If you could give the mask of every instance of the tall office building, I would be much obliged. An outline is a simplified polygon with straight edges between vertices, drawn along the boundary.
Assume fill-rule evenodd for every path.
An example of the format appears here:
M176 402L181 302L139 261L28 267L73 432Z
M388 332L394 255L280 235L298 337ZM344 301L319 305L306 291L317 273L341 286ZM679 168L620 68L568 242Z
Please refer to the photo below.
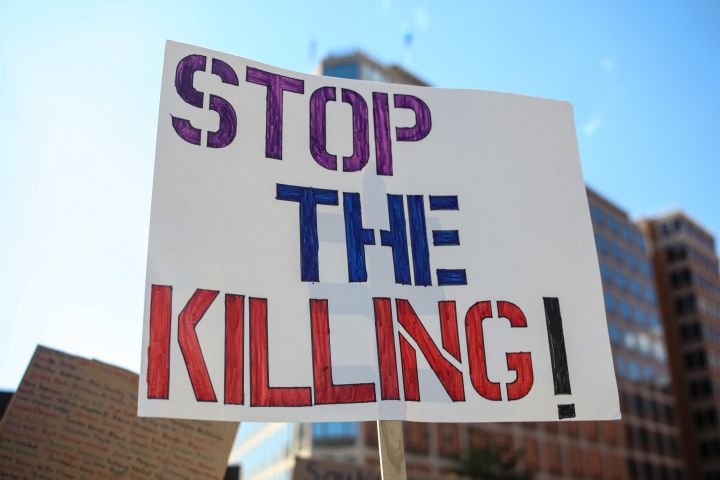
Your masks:
M720 479L720 432L718 416L720 408L720 278L714 238L700 225L682 212L675 212L660 217L644 220L641 224L649 241L655 268L657 289L660 294L662 316L667 335L669 354L677 400L689 479Z
M407 469L411 471L442 472L454 470L464 452L470 448L481 449L489 444L502 446L521 455L522 467L534 472L535 480L551 480L568 478L621 480L630 479L684 479L669 372L653 277L642 234L625 212L593 191L587 190L603 283L608 324L623 415L622 422L569 422L476 424L440 424L403 422ZM257 456L273 429L297 429L288 438L301 432L304 438L283 443L284 452L266 453L262 458L280 455L283 459L275 461L288 469L295 454L365 464L378 464L377 435L375 423L341 422L291 427L259 426L258 432L240 440L232 458L243 462L244 478L251 480L285 480L284 471L267 460L263 470L254 470ZM328 57L322 64L320 73L336 77L425 85L421 80L397 66L385 67L360 52L348 55Z
M677 425L675 402L672 393L671 380L652 269L643 235L624 211L588 188L588 197L602 279L609 332L621 402L623 441L617 455L624 461L627 478L663 479L670 478L682 478L683 465Z

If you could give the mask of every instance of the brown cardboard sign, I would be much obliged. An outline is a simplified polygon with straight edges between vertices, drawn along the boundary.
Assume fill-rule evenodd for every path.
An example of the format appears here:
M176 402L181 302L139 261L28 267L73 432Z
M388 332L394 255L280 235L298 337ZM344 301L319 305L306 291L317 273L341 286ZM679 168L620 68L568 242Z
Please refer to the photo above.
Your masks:
M138 375L97 361L80 358L44 347L38 346L20 385L0 423L0 478L19 479L31 478L46 479L71 478L105 479L221 479L225 471L228 457L237 429L238 423L150 418L137 417L137 391Z

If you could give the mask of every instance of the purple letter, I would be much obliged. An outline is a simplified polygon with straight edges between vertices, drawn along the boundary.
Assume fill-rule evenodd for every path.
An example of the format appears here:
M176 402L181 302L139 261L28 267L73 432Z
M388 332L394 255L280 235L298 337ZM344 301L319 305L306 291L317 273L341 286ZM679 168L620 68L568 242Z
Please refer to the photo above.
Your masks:
M376 171L378 175L383 175L392 176L393 172L392 166L392 155L390 133L388 97L386 93L373 92L373 107L375 135L376 165Z
M201 55L189 55L182 59L178 64L176 68L175 84L177 93L187 103L198 108L203 108L203 93L196 90L193 86L193 79L195 71L204 71L206 67L206 57ZM188 120L171 116L173 126L177 134L184 140L191 144L200 145L200 129L194 128Z
M355 91L347 89L342 89L342 102L351 104L353 117L353 152L351 156L347 157L343 157L343 171L349 172L361 170L367 163L369 158L368 107L363 97Z
M250 67L247 67L246 80L249 82L267 86L266 105L266 146L265 153L267 158L282 159L282 136L283 114L283 91L304 94L304 84L303 80L297 79L275 74Z
M194 72L199 71L205 71L207 57L200 55L188 55L177 64L175 81L176 89L180 97L187 103L198 108L203 108L203 93L195 89L193 85ZM207 146L214 148L221 148L227 146L234 140L237 126L236 114L232 106L222 97L210 94L209 108L217 112L219 116L219 129L215 132L208 132ZM172 116L172 124L176 132L184 140L192 144L200 145L200 129L193 127L188 120ZM230 66L221 60L213 59L212 64L212 73L219 76L224 84L239 85L237 76Z
M327 169L337 170L337 156L329 153L326 147L327 134L326 125L326 105L328 101L335 101L335 87L321 87L313 92L310 101L310 146L311 154L318 164ZM353 154L348 157L343 157L343 171L349 172L361 170L367 164L369 156L368 108L364 98L356 92L348 89L342 89L342 102L351 104L353 117Z
M416 119L416 123L414 127L396 127L396 136L398 141L417 141L421 140L427 136L431 129L431 119L430 110L426 104L420 99L411 95L396 94L394 97L394 106L397 108L406 108L414 111Z
M327 169L333 170L337 170L337 156L327 153L326 144L326 102L335 100L335 87L321 87L313 92L310 99L310 146L311 154L318 164Z
M237 119L235 111L231 104L223 98L215 95L210 94L209 108L217 112L220 118L218 131L212 132L208 132L207 142L207 146L213 148L223 148L230 144L235 138L237 125ZM220 77L223 83L238 86L239 82L237 75L231 67L226 63L218 59L212 59L212 73Z

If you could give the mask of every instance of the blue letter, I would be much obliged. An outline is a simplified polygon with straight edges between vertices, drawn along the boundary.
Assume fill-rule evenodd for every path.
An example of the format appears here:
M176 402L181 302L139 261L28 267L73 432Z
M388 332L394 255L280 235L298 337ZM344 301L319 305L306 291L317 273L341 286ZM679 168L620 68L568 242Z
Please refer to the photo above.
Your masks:
M397 195L387 194L390 231L381 230L381 244L392 248L394 270L395 274L395 282L399 284L411 285L407 243L406 225L403 204L403 199L401 195Z
M413 266L415 285L429 286L432 282L431 281L429 253L423 197L420 195L408 195L408 207L410 227L410 233L413 262Z
M320 204L327 205L338 205L338 198L337 191L294 186L281 184L276 185L276 199L281 200L299 202L300 249L301 261L301 281L319 282L318 254L319 248L316 205Z
M436 272L438 280L438 285L442 286L449 285L467 285L466 269L437 269ZM433 230L433 244L436 246L453 246L460 245L458 230ZM434 196L430 195L430 209L434 211L441 210L459 210L458 197L453 195L443 196Z
M343 199L347 253L348 275L350 282L367 282L367 275L364 245L375 245L375 238L373 229L364 229L362 225L361 205L359 193L343 193Z

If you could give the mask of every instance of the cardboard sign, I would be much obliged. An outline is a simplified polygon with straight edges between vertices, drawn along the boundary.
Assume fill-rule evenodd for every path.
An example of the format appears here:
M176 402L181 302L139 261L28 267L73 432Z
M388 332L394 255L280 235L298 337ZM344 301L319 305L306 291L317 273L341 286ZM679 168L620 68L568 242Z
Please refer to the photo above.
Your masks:
M390 419L453 422L620 418L596 254L569 103L491 92L425 88L304 75L198 47L167 42L162 82L149 246L139 410L140 415L254 421L321 421Z
M338 462L321 459L314 459L296 458L295 466L293 472L292 480L381 480L381 476L379 466L375 467ZM461 477L453 475L444 475L425 473L407 472L407 480L448 480Z
M155 478L192 479L220 479L225 472L229 453L237 430L237 423L137 418L136 413L138 375L95 361L87 360L42 347L38 347L18 389L0 423L0 479L112 478L141 479Z

